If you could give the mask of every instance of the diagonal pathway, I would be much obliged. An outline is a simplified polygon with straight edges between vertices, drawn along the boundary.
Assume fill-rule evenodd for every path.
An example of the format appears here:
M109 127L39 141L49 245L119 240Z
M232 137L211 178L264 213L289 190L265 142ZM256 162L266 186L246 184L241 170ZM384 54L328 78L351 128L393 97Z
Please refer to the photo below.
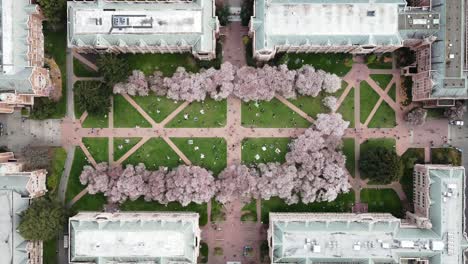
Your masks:
M98 71L98 67L93 63L79 53L74 51L73 52L73 57L74 57L82 63L84 64L92 70L97 72Z
M345 89L339 98L338 97L337 103L335 109L339 109L341 105L346 98L353 87L354 86L348 83L347 87Z
M170 137L165 136L161 138L172 148L172 149L182 160L186 165L191 165L192 163L180 149L168 138Z
M147 137L142 137L142 139L136 144L127 152L120 158L116 161L115 162L116 164L120 164L133 154L136 151L152 137L145 136Z
M90 153L88 149L86 147L81 141L79 145L80 147L83 151L89 163L95 167L97 166L97 164L93 157Z
M277 95L274 97L284 104L289 108L311 123L315 122L313 121L315 120L306 113L282 96L278 95Z
M135 102L128 94L122 94L122 95L126 101L127 100L132 106L134 108L153 126L151 127L155 127L159 126L157 124L142 107Z

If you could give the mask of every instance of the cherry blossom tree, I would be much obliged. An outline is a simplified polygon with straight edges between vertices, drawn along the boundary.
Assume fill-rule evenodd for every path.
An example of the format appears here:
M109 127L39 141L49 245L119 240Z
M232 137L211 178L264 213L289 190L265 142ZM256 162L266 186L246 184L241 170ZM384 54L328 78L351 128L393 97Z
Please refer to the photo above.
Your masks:
M322 88L325 92L330 93L334 93L341 89L342 81L340 77L339 77L335 74L325 73L327 74L324 74L323 86Z
M318 96L318 95L322 89L323 82L325 78L325 73L322 71L316 71L312 66L306 65L297 71L295 86L298 93L314 97Z
M244 165L237 164L235 165L231 165L227 167L218 175L216 184L217 188L216 200L223 204L239 199L243 201L249 201L253 198L258 198L258 190L257 186L258 174L256 170L248 167Z
M261 198L268 200L272 197L276 196L280 198L285 199L289 204L293 203L297 203L297 196L293 194L294 187L294 180L297 175L297 171L295 166L290 164L269 163L265 164L262 163L258 165L259 175L258 183L257 187L260 193Z
M164 81L163 75L161 72L157 71L155 71L152 75L148 76L148 83L149 89L155 93L155 95L160 96L166 96L167 94L167 90L168 90L166 86L164 86Z
M330 135L334 136L341 137L344 135L345 131L349 126L350 122L349 121L345 121L342 119L342 115L338 113L332 113L330 114L319 114L317 115L317 119L314 124L317 130L326 135Z
M123 82L117 83L114 85L113 90L114 94L128 94L132 96L138 95L141 96L147 96L149 92L148 83L148 82L143 72L138 70L134 70L133 72L132 70L132 75L129 76L127 82Z
M336 111L337 105L337 101L338 101L336 97L332 96L326 96L322 101L323 104L333 112Z
M182 206L186 206L192 202L199 204L210 201L209 200L214 196L216 189L214 178L211 172L198 166L190 166L182 165L169 172L166 176L166 198L169 203L175 201L182 204Z

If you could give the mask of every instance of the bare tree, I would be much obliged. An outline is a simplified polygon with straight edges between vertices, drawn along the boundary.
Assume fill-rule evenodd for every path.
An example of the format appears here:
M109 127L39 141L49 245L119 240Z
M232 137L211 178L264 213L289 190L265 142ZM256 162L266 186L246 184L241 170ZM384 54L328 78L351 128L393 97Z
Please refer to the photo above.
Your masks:
M405 116L405 121L410 125L417 126L422 125L425 123L427 115L427 110L420 107L417 107L408 112Z
M457 101L455 104L455 106L447 108L444 113L445 116L451 121L459 120L463 119L463 116L466 111L466 108L463 101Z

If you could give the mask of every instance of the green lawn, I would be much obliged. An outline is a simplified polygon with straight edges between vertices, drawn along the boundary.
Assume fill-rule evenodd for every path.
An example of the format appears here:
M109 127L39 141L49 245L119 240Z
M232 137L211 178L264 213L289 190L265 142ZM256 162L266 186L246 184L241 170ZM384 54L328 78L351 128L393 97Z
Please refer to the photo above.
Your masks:
M445 113L445 109L443 108L429 108L427 114L427 118L430 119L441 119L445 118L444 111Z
M52 57L55 61L59 67L61 72L62 86L62 97L57 103L54 109L54 113L49 118L61 118L65 116L66 110L66 82L67 78L66 73L66 60L67 42L67 38L66 27L58 31L53 31L49 30L47 26L44 25L43 29L44 39L44 45L45 53L47 57Z
M425 153L423 148L409 148L402 156L402 163L404 168L402 177L400 178L400 182L409 202L413 202L413 174L414 164L424 164L425 158Z
M315 68L324 70L324 71L337 74L339 76L344 76L351 68L353 63L351 54L342 53L338 53L334 54L330 53L326 54L322 53L295 53L288 53L284 54L280 54L276 64L287 64L289 69L298 69L305 65L311 65Z
M347 212L351 212L351 209L354 204L355 200L354 192L350 190L350 192L338 195L337 199L332 202L318 202L307 204L300 203L291 205L287 205L283 200L277 197L274 197L269 200L262 200L261 206L262 210L261 215L263 223L269 223L269 212L299 212L303 213L310 212L321 212L319 213L334 212L340 213Z
M83 143L97 163L104 162L108 162L108 149L109 139L107 138L82 138Z
M55 193L59 185L60 181L64 168L67 155L66 151L64 148L58 147L56 148L52 148L51 153L50 165L49 165L47 178L46 181L47 188L49 195L55 195Z
M131 98L156 122L159 123L162 121L179 106L180 106L181 102L179 102L163 97L157 96L151 93L147 96L135 96Z
M211 221L214 222L218 222L225 221L226 217L225 209L223 205L215 200L216 199L212 199L211 202Z
M43 242L43 256L42 260L44 264L58 264L57 247L57 239L50 239L52 240L44 241Z
M242 163L248 165L259 163L276 162L283 163L285 160L285 156L289 149L288 143L292 140L288 138L247 138L242 141ZM281 152L275 153L277 148ZM255 159L258 153L259 159Z
M220 173L226 166L227 150L226 140L223 138L170 138L174 143L187 157L193 164L207 169L212 171L216 175Z
M431 151L431 160L433 164L451 164L455 166L461 166L461 162L462 154L457 149L451 148L432 148Z
M114 161L116 161L122 157L126 153L135 145L142 139L137 137L135 138L114 138Z
M344 120L349 121L350 123L349 127L352 128L355 126L354 113L354 88L349 91L349 92L337 111L338 113L342 114Z
M355 142L354 138L344 138L343 141L343 153L346 157L346 167L349 173L354 177L355 173Z
M108 128L109 124L108 118L108 114L107 114L100 116L92 115L88 115L84 121L82 125L82 127L87 128Z
M199 102L192 102L182 111L169 122L166 127L178 128L179 127L191 128L210 127L221 127L225 126L226 122L227 112L227 105L226 100L216 101L208 97L205 101ZM184 115L188 115L186 120Z
M165 166L171 168L173 168L182 163L179 157L162 138L151 138L141 147L127 159L124 162L124 164L131 164L136 165L139 163L144 163L147 169L152 170L156 170L160 166Z
M242 212L241 221L249 221L256 222L257 220L257 213L256 200L254 199L249 203L244 205L242 209Z
M184 207L178 202L172 202L165 205L153 201L151 202L147 202L142 198L140 198L135 201L128 200L119 206L121 211L164 211L187 212L196 212L200 214L199 225L204 226L207 222L207 203L201 204L190 203L188 206Z
M379 107L371 120L368 125L369 128L392 128L396 126L396 120L395 111L389 106L387 102L383 101Z
M207 263L209 258L209 248L207 244L205 242L201 241L200 244L200 255L199 255L197 263Z
M93 70L79 60L75 58L73 58L73 62L74 74L78 77L98 77L100 76L98 72Z
M144 128L151 127L151 124L122 96L116 95L114 98L114 127L119 128L127 128L142 127Z
M391 81L393 77L393 75L391 74L371 74L370 76L372 80L374 80L381 89L382 87L382 90L385 90L388 85Z
M76 147L73 162L71 169L67 186L66 195L66 202L68 202L72 199L86 187L80 183L79 177L81 173L84 166L89 164L84 153L83 152L79 147Z
M190 53L185 53L181 54L126 54L122 57L125 58L130 69L138 69L142 71L147 75L153 74L154 71L158 71L162 72L166 76L171 76L175 72L178 67L185 67L186 71L198 72L199 69L196 61Z
M388 90L388 94L393 100L394 101L396 102L396 85L395 83L393 84L392 85L389 91Z
M373 108L379 99L379 96L366 81L362 81L360 85L360 118L361 123L365 123L367 119Z
M308 121L300 116L284 104L275 98L270 101L248 102L250 103L243 102L241 109L241 120L242 126L249 127L279 128L283 128L296 127L305 128L311 125Z
M99 193L94 195L88 194L87 194L82 197L75 203L74 203L70 209L70 212L72 212L72 214L75 214L82 211L103 211L104 207L104 206L107 202L107 200L103 193Z
M404 217L402 204L396 192L392 189L362 189L361 192L361 202L368 204L368 211L378 213L390 213L394 216L400 218Z

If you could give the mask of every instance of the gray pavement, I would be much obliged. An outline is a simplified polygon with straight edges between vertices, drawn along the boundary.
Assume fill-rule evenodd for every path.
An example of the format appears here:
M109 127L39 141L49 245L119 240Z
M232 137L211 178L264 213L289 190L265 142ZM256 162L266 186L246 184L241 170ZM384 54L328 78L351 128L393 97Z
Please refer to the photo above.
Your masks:
M4 127L4 131L2 136L0 136L0 146L5 146L12 151L18 153L25 147L34 146L61 146L61 120L57 119L52 119L40 121L39 120L23 119L22 118L20 111L16 111L12 114L0 114L0 122L2 122Z

